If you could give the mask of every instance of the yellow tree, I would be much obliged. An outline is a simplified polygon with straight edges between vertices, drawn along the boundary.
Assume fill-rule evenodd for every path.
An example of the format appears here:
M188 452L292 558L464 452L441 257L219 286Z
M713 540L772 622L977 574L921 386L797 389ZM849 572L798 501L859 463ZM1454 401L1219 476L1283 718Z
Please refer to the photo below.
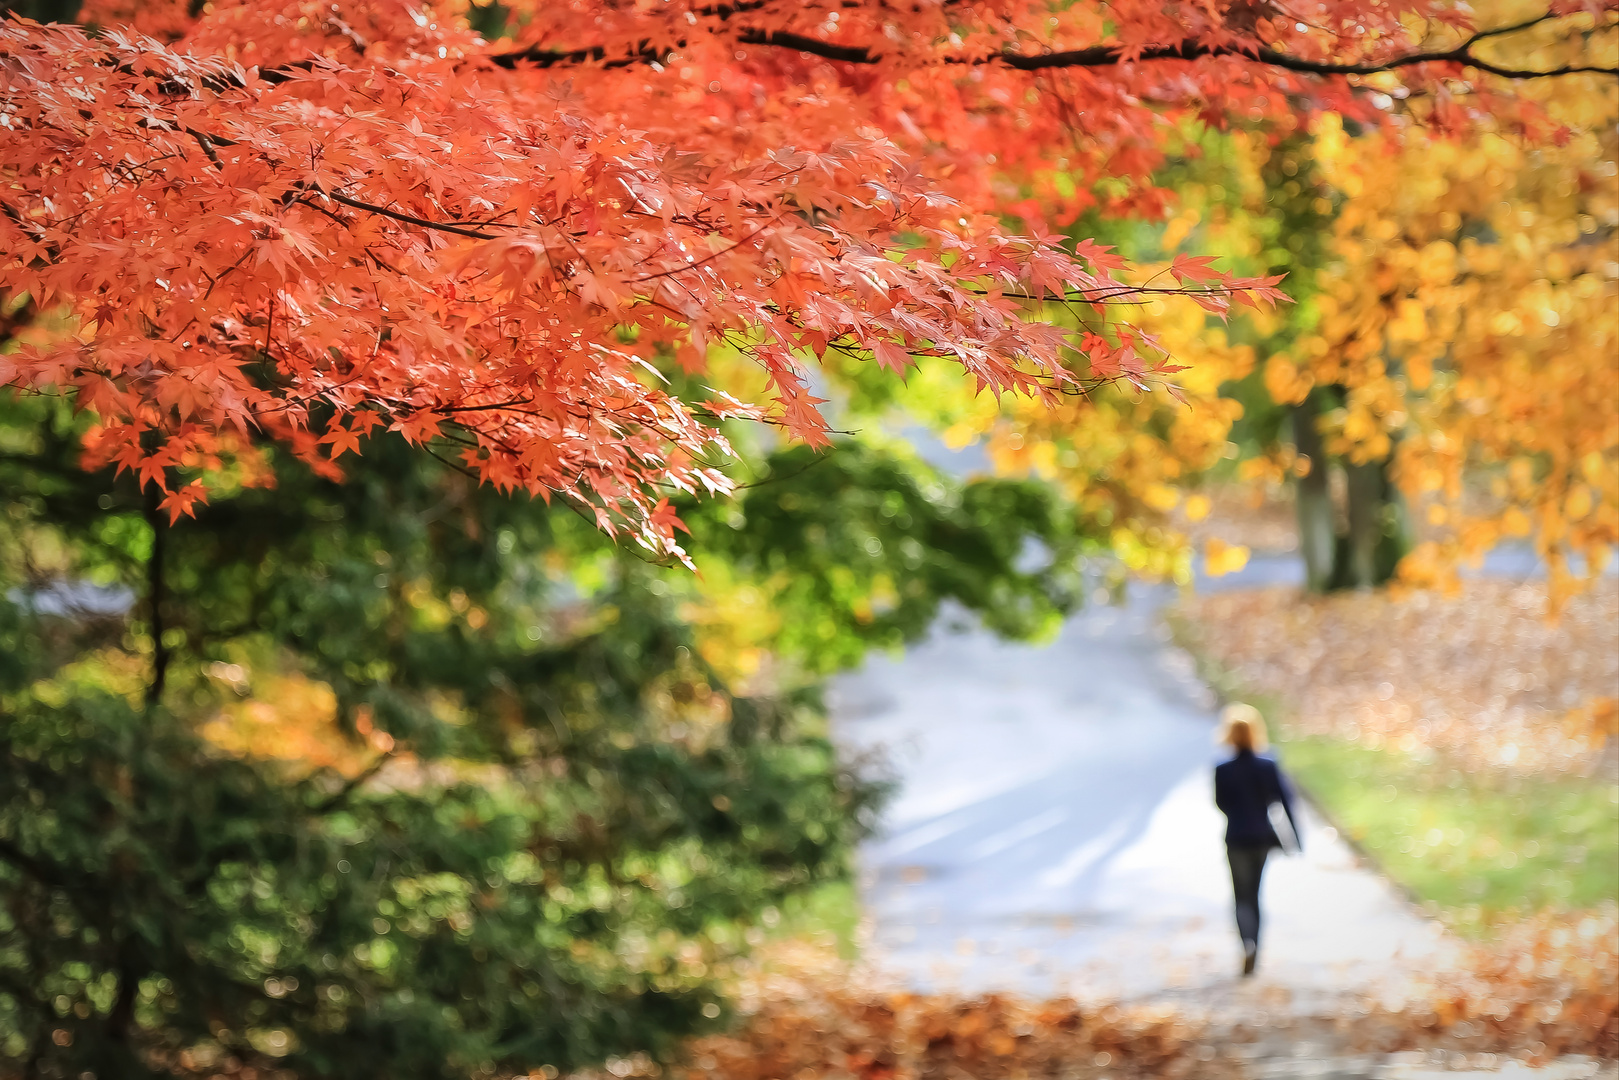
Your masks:
M1462 559L1477 557L1502 539L1531 536L1550 569L1554 596L1573 587L1572 553L1581 554L1586 571L1597 569L1619 536L1619 184L1615 162L1619 87L1612 79L1578 76L1534 88L1552 121L1566 128L1551 140L1532 142L1500 130L1400 146L1384 135L1355 138L1327 117L1318 127L1314 154L1324 177L1343 197L1332 232L1333 264L1321 276L1316 332L1268 362L1266 384L1278 402L1317 402L1324 407L1316 425L1326 453L1345 461L1350 478L1349 583L1375 583L1372 552L1393 521L1394 481L1433 532L1402 564L1401 577L1417 583L1445 582ZM1611 24L1597 47L1614 49Z
M1167 511L1181 504L1183 521L1206 511L1206 499L1179 491L1243 448L1239 477L1295 482L1302 552L1312 588L1371 586L1393 576L1421 585L1452 582L1458 565L1505 539L1532 536L1562 597L1619 539L1619 184L1615 162L1619 80L1578 73L1525 89L1543 113L1538 122L1445 131L1470 95L1488 95L1488 82L1450 87L1450 98L1398 99L1395 83L1367 79L1367 97L1389 122L1374 130L1330 113L1303 130L1269 129L1205 137L1180 189L1181 205L1153 239L1166 269L1179 245L1221 253L1271 272L1288 271L1297 309L1228 328L1195 312L1161 310L1135 316L1191 367L1179 393L1111 388L1053 411L985 406L963 413L952 433L960 440L983 434L1000 469L1041 471L1068 486L1085 509L1115 520L1115 541L1130 568L1158 575L1185 574L1188 552ZM1516 64L1611 64L1619 42L1612 14L1584 15L1584 36L1557 40L1510 2L1480 13L1480 23L1517 28L1498 39L1502 57ZM1240 562L1241 554L1214 540L1208 561L1215 571ZM1413 549L1407 506L1413 507L1426 535Z

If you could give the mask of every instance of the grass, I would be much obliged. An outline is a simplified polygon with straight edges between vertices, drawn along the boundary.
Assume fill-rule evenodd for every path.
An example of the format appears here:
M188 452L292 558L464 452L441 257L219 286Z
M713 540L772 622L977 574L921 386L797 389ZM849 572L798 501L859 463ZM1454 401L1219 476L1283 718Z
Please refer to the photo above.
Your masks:
M1524 776L1501 770L1463 770L1432 753L1421 756L1386 747L1375 750L1351 740L1289 732L1286 705L1278 698L1244 686L1200 649L1193 625L1176 613L1169 620L1176 640L1196 658L1201 676L1226 700L1244 700L1259 708L1278 744L1278 759L1309 799L1395 882L1464 935L1484 935L1500 914L1592 908L1619 900L1619 783L1574 775Z
M1372 750L1360 744L1318 736L1286 739L1285 726L1278 756L1307 795L1400 885L1438 909L1460 931L1478 933L1502 912L1589 908L1614 900L1619 892L1619 783L1591 778L1519 776L1497 771L1463 773L1430 754L1426 759L1394 750Z

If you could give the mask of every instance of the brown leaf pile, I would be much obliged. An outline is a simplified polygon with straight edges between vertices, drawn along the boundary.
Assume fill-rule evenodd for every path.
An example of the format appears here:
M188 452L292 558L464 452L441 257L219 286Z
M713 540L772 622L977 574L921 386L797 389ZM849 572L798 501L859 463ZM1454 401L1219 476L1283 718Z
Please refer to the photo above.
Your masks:
M743 978L740 1023L729 1033L688 1042L677 1065L661 1067L644 1058L622 1060L568 1080L656 1077L666 1080L1143 1080L1150 1077L1240 1080L1276 1073L1265 1066L1308 1045L1316 1057L1423 1051L1432 1059L1491 1068L1503 1057L1540 1063L1568 1053L1611 1060L1619 1056L1619 1023L1614 994L1619 965L1610 943L1619 932L1619 918L1610 912L1571 927L1548 917L1526 921L1503 941L1476 950L1467 971L1434 975L1426 990L1398 1004L1347 998L1329 1015L1293 1015L1284 1000L1222 1000L1219 1008L1177 1012L1174 1007L1081 1007L1068 1000L1029 1001L1007 996L931 996L877 989L870 973L818 956L813 949L769 949L775 957Z
M694 1038L682 1048L679 1064L662 1067L643 1059L623 1060L567 1080L657 1077L667 1080L985 1080L990 1077L1036 1080L1142 1080L1150 1077L1243 1080L1241 1068L1224 1053L1207 1020L1189 1018L1169 1007L1085 1007L1068 1000L1032 1001L1004 995L976 997L913 994L894 988L883 974L839 959L831 946L809 940L786 939L765 945L741 971L736 989L738 1018L727 1033Z
M1619 584L1609 577L1569 604L1555 623L1548 620L1544 585L1474 580L1461 596L1349 594L1312 599L1290 588L1231 592L1192 598L1182 611L1197 648L1245 690L1281 701L1294 730L1412 752L1435 750L1466 768L1588 775L1614 768L1615 695L1619 692ZM1593 913L1546 912L1495 926L1493 941L1473 947L1466 969L1432 976L1429 1007L1389 1012L1373 1008L1355 1027L1357 1039L1390 1048L1445 1048L1547 1057L1570 1053L1619 1058L1619 918L1612 909Z
M1555 622L1548 621L1545 585L1473 580L1457 598L1421 592L1401 598L1382 593L1340 594L1316 598L1285 587L1225 592L1191 598L1182 609L1200 651L1250 691L1282 700L1297 731L1357 740L1370 747L1390 746L1409 751L1438 750L1469 768L1504 768L1522 772L1593 772L1604 759L1600 746L1612 719L1612 700L1619 691L1619 583L1608 577L1571 602Z
M1563 1055L1579 1055L1611 1061L1619 1058L1619 918L1611 909L1570 920L1564 913L1541 913L1503 929L1495 942L1470 948L1466 968L1429 975L1422 991L1397 1007L1381 1004L1363 1005L1338 1017L1338 1038L1355 1051L1425 1050L1468 1055L1501 1055L1539 1064Z
M1619 917L1611 910L1585 915L1572 925L1562 913L1542 913L1505 928L1496 942L1474 949L1470 971L1438 977L1433 999L1437 1030L1472 1049L1526 1053L1536 1060L1564 1054L1581 1054L1610 1059L1619 1057Z
M980 1077L1196 1077L1212 1079L1240 1076L1229 1062L1216 1061L1200 1028L1166 1011L1112 1009L1082 1010L1070 1001L1030 1002L1000 996L966 999L893 993L873 995L829 988L819 993L766 1001L737 1035L701 1039L692 1046L686 1080L788 1080L801 1077L829 1080L959 1080Z

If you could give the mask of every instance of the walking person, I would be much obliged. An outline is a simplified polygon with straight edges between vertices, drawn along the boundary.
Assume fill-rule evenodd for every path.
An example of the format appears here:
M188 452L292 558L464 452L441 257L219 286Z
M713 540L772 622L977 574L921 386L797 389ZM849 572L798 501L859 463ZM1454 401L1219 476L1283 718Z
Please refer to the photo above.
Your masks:
M1236 702L1222 710L1219 738L1235 755L1215 768L1215 802L1227 819L1226 844L1234 894L1236 923L1243 947L1243 976L1252 976L1256 966L1261 920L1259 901L1261 877L1270 850L1283 846L1270 813L1277 803L1283 808L1295 851L1302 835L1296 823L1290 790L1275 761L1260 754L1266 747L1264 720L1256 708Z

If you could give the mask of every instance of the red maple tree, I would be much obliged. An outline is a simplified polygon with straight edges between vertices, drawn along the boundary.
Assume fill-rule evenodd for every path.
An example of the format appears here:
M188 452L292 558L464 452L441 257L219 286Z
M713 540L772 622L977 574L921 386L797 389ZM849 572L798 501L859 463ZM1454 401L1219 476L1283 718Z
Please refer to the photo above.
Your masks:
M175 518L206 497L206 473L225 459L251 464L260 439L277 439L326 472L378 427L396 431L502 487L580 500L608 531L628 530L656 551L678 553L668 492L727 488L708 460L721 416L769 414L802 439L826 437L805 365L836 349L902 372L919 354L952 357L981 388L1051 396L1109 378L1148 380L1175 369L1151 338L1110 313L1104 334L1090 320L1043 318L1057 304L1092 316L1156 292L1184 293L1211 310L1280 298L1276 279L1236 279L1194 259L1178 264L1173 284L1142 282L1108 249L1047 233L1080 212L1154 213L1167 199L1149 177L1187 122L1257 122L1323 107L1377 120L1363 77L1390 71L1432 101L1431 119L1453 124L1511 103L1490 85L1541 74L1491 63L1488 49L1511 27L1472 28L1464 9L1442 0L1117 0L1069 4L1032 0L531 0L485 8L407 0L182 0L170 3L91 0L76 26L0 23L0 297L51 313L61 328L0 357L0 385L70 393L96 416L86 459L136 470ZM769 375L768 403L671 392L658 367L671 357L695 374L718 341L748 353ZM1534 21L1606 19L1616 0L1560 4ZM1009 211L1029 223L1022 236L1004 226Z

